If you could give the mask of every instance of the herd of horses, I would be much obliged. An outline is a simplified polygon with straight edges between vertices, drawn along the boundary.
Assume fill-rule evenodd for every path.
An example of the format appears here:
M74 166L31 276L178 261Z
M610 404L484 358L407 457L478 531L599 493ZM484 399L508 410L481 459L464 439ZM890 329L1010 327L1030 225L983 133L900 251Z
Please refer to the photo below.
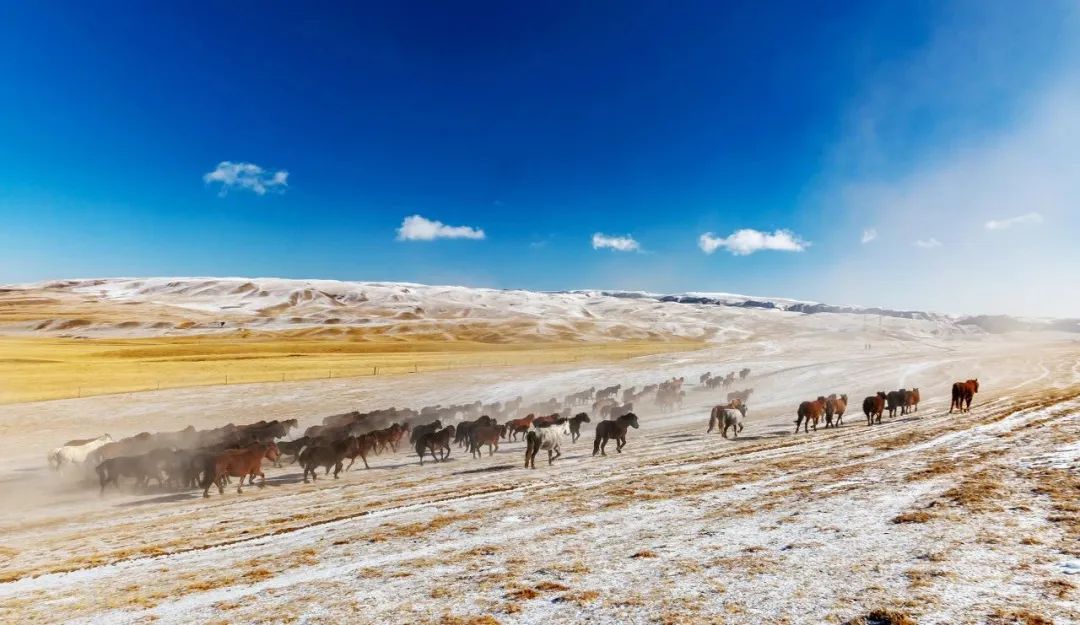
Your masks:
M293 439L288 436L299 425L296 419L265 421L200 430L190 426L177 432L142 433L118 440L105 436L70 441L48 453L48 464L57 471L79 466L87 475L92 468L102 495L110 484L118 488L121 477L133 479L137 489L147 489L153 481L159 488L202 489L205 498L215 485L220 495L234 477L238 494L247 485L265 486L264 460L283 467L283 457L300 466L305 484L332 473L336 479L359 459L367 469L369 457L399 450L406 437L422 466L428 457L435 462L445 462L455 447L467 449L473 458L494 454L502 443L525 439L525 468L534 468L538 452L547 450L549 466L562 455L562 446L578 442L583 424L592 423L588 413L576 409L585 404L601 419L596 423L592 456L605 456L608 443L614 440L616 454L624 451L629 430L641 427L633 403L650 399L660 411L682 402L684 378L674 378L641 388L595 387L567 395L562 402L552 399L527 405L519 398L506 402L429 406L420 410L389 408L363 413L356 411L328 416ZM842 426L849 399L846 394L832 394L799 404L795 431L810 432L823 420L826 428ZM717 429L725 437L741 433L753 388L727 392L727 402L711 408L707 433ZM862 402L868 426L879 422L886 409L890 417L919 409L920 393L918 388L876 393ZM951 410L968 411L978 387L977 379L953 384ZM726 376L702 375L699 379L701 390L725 389L725 380L734 380L734 371ZM749 368L738 373L740 381L749 377ZM537 409L551 412L537 416Z

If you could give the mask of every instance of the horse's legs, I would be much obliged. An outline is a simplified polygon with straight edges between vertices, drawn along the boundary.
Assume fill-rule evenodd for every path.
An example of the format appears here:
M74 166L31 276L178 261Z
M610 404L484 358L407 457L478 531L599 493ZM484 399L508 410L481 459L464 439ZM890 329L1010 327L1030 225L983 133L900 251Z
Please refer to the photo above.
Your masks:
M339 479L339 475L342 470L343 465L343 461L339 461L335 464L334 471L334 477L335 479Z
M238 481L238 485L237 490L238 494L242 494L242 487L244 483L244 477L245 477L242 473Z
M355 457L354 456L351 460L350 458L350 463L345 467L344 471L349 471L349 470L353 465L355 461Z

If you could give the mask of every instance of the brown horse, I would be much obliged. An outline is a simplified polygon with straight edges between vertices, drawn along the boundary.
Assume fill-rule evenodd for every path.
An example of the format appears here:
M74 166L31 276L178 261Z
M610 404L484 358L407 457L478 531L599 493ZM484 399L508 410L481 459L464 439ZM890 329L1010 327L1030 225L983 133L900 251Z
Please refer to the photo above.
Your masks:
M960 411L961 413L969 411L975 393L979 392L979 384L978 379L970 379L964 382L955 382L952 386L952 398L949 413L951 414L954 408Z
M258 488L263 488L265 484L265 475L261 468L263 457L275 463L280 455L278 447L273 441L265 444L257 443L253 444L244 449L228 450L210 457L207 466L207 478L204 483L204 497L209 497L209 489L211 485L218 485L219 494L224 494L224 481L227 476L238 477L238 494L242 494L242 487L247 476L253 484L256 474L261 478Z
M805 401L800 404L798 408L795 432L799 432L800 424L804 428L804 432L808 433L812 423L812 429L816 432L817 424L824 414L826 403L826 397L820 396L814 401Z
M908 398L909 412L918 412L918 405L920 402L920 393L918 388L913 388L909 393Z
M470 433L469 448L474 458L482 457L481 447L486 444L489 449L489 456L493 455L494 451L498 451L499 441L506 429L505 424L492 426L492 425L473 427Z
M887 396L885 392L879 391L873 396L869 396L864 399L863 406L863 412L866 417L868 427L874 423L876 417L876 423L880 424L883 412L885 408Z
M839 427L842 423L842 419L847 406L847 395L842 393L839 397L835 394L830 394L826 400L825 417L825 427Z
M455 432L455 428L452 424L440 430L436 432L430 432L424 435L417 440L415 446L416 452L420 458L420 464L423 465L424 455L429 451L437 463L444 460L450 455L451 449L451 442ZM435 454L437 449L440 453L440 455Z
M533 419L532 423L534 427L546 427L556 423L556 421L563 417L558 413L537 417Z
M517 419L512 419L506 422L507 427L506 435L510 440L517 441L517 435L526 433L533 422L535 415L530 414L528 416Z
M372 452L378 444L378 440L374 433L368 433L356 437L356 444L351 447L344 457L350 459L349 463L343 470L348 471L355 462L355 458L359 457L363 462L365 469L370 469L367 460L367 455Z
M596 437L594 443L593 456L600 454L606 456L605 448L610 438L616 440L616 451L620 454L626 443L626 436L628 427L639 428L639 423L637 415L631 412L621 416L615 420L611 421L606 420L598 423L596 427Z

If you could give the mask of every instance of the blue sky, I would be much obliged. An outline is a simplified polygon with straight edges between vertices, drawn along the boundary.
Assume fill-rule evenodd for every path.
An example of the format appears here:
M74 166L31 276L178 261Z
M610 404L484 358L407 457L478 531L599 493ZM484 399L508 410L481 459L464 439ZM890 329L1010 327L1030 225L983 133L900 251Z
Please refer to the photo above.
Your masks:
M1077 5L1073 3L811 3L445 3L238 3L186 5L61 3L0 6L0 282L125 275L232 275L410 281L540 289L625 288L663 291L717 290L946 311L1078 315L1076 295L1062 296L1048 273L1080 269L1075 182L1078 176ZM415 233L457 236L410 241ZM419 230L398 231L415 214Z

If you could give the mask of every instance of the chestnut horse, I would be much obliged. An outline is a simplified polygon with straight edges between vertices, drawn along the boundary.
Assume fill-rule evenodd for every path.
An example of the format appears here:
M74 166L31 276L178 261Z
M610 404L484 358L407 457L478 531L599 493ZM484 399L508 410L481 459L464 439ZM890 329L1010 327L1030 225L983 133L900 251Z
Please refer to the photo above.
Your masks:
M836 394L830 394L826 400L825 417L825 427L839 427L842 423L842 419L847 406L848 400L846 394L841 394L838 398Z
M817 424L822 417L824 413L826 405L826 397L820 396L814 401L805 401L800 404L798 408L795 432L799 432L800 424L804 428L804 432L808 433L811 426L811 421L813 422L812 426L814 431L816 431Z
M524 434L532 424L536 416L532 414L530 414L524 418L512 419L506 422L506 435L510 440L517 441L517 434Z
M949 413L951 414L954 408L960 411L961 413L970 411L970 406L973 400L973 395L979 391L979 384L978 379L970 379L964 382L955 382L952 387L952 396Z
M880 424L883 412L885 408L887 396L885 392L878 391L875 396L869 396L864 399L863 406L863 411L866 417L868 426L872 425L876 419L876 423Z
M499 441L506 429L506 424L501 425L493 425L477 426L473 427L470 433L469 444L470 451L474 458L482 457L481 447L486 444L489 449L489 456L493 455L494 451L498 451Z
M204 497L209 497L209 489L211 485L218 485L219 494L224 494L224 481L227 476L239 478L237 492L241 495L245 477L248 477L253 484L256 474L261 478L259 488L265 487L265 475L261 468L263 457L275 463L280 455L278 447L273 441L265 444L257 443L251 445L244 449L227 450L210 457L207 464L207 473L204 485Z
M626 436L628 427L639 428L639 423L637 415L631 412L619 417L612 421L607 420L599 422L596 427L596 437L594 443L593 456L600 454L606 456L605 448L610 438L616 440L616 451L620 454L626 443Z
M920 393L918 388L913 388L908 394L908 400L909 412L918 412L918 405L920 402Z

